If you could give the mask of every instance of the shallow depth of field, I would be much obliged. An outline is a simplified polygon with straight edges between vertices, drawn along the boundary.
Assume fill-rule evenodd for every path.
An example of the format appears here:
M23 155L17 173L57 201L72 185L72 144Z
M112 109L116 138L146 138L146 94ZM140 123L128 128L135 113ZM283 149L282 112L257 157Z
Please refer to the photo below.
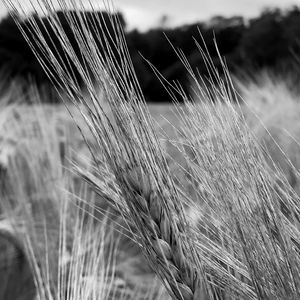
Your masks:
M61 47L56 53L50 39L42 36L48 32L33 33L40 19L34 19L23 32L31 45L58 91L41 88L37 82L26 83L18 78L7 80L4 71L1 89L0 134L0 300L59 299L63 300L126 299L300 299L300 213L299 209L300 183L300 104L296 76L266 70L254 72L248 76L230 75L221 55L212 60L206 50L195 42L195 48L206 63L207 73L205 78L193 71L179 50L173 49L189 75L188 85L181 89L176 82L166 82L154 65L149 64L154 76L160 79L173 103L147 104L132 71L122 34L116 30L118 44L104 48L103 53L96 52L95 30L89 36L89 23L79 13L76 20L71 13L66 19L74 25L72 29L82 55L77 56L56 17L49 6L51 25ZM55 59L62 49L65 54L64 60ZM298 56L294 53L295 69L299 68ZM51 97L59 97L59 103L51 104ZM120 26L113 18L112 25Z

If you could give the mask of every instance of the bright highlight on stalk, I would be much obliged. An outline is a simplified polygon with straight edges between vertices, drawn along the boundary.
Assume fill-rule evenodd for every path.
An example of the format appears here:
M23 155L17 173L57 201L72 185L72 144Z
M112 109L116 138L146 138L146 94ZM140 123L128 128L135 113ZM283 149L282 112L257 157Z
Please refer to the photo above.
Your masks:
M193 83L193 95L200 101L194 101L175 83L167 83L151 63L153 70L174 100L183 99L185 104L174 106L181 125L174 124L177 140L171 142L183 157L176 170L181 170L180 177L174 174L171 161L162 145L153 120L149 112L135 74L119 20L113 13L111 4L107 3L109 16L92 12L89 19L81 11L83 3L79 1L59 1L43 0L37 4L32 2L33 10L47 16L45 22L38 13L21 22L17 14L26 12L22 2L4 0L23 34L81 131L92 158L92 168L76 165L76 173L109 207L106 217L100 221L87 216L102 212L93 200L86 196L70 196L78 209L70 210L68 192L58 196L52 213L58 217L55 248L57 261L50 263L50 248L40 255L45 263L41 266L32 237L25 235L24 244L32 266L38 299L103 299L125 297L143 297L138 292L128 295L126 290L115 289L116 283L114 270L119 247L113 248L116 241L112 238L106 251L107 238L106 223L115 218L118 230L133 240L171 297L177 299L298 299L300 295L299 222L299 196L251 130L247 119L252 111L250 106L239 99L232 80L220 55L223 68L222 73L216 70L207 50L195 43L207 66L210 77L204 78L193 72L182 51L174 49L180 61L184 64ZM44 225L43 243L50 246L48 227ZM84 124L74 117L73 107L79 111ZM149 298L157 299L163 295L159 293L148 293ZM42 206L41 211L42 220L47 220ZM191 218L191 211L196 213L196 219ZM72 32L67 34L66 23ZM72 227L70 241L67 234Z

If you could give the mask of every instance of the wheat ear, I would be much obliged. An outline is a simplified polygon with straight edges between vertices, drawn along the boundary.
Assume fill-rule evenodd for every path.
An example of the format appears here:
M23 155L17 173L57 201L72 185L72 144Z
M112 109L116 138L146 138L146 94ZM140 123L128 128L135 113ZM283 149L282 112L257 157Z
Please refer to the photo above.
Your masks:
M122 203L114 203L121 211L134 230L134 235L137 239L145 255L149 260L155 271L164 282L170 293L177 299L203 299L203 295L208 294L209 290L204 272L195 247L191 242L189 228L185 219L180 196L173 183L157 137L152 124L139 86L132 65L124 36L117 20L111 20L115 37L110 44L106 42L112 40L106 28L108 24L103 24L100 17L96 15L89 23L80 12L81 5L74 0L58 2L76 38L76 45L85 56L83 64L81 57L77 57L71 44L54 11L52 0L43 0L42 2L49 14L48 23L51 29L56 35L65 52L68 62L73 61L83 81L89 92L89 97L85 98L80 92L80 88L66 65L62 63L45 39L48 33L43 33L34 18L30 18L26 25L18 23L20 28L48 75L59 88L63 89L77 108L79 102L87 109L88 114L81 112L97 143L97 150L104 155L109 168L115 176L115 184L120 190ZM115 122L112 123L105 112L92 83L92 76L105 92L107 103ZM18 1L17 7L6 1L15 12L22 4ZM95 51L101 43L105 56ZM104 42L96 34L103 28ZM72 4L74 11L70 12L66 10L66 4ZM126 169L128 164L135 168Z
M182 210L171 203L171 195L167 193L167 189L164 189L163 193L157 188L154 187L149 176L142 172L140 168L128 169L123 177L124 183L122 186L126 186L126 193L125 198L131 201L126 201L130 210L135 226L139 231L139 237L142 237L143 250L146 252L146 256L159 275L167 284L169 291L179 300L194 299L204 299L205 293L208 298L208 292L203 284L204 278L199 276L199 267L192 263L195 258L195 253L193 253L193 248L189 243L187 230L188 226L178 214L184 214Z

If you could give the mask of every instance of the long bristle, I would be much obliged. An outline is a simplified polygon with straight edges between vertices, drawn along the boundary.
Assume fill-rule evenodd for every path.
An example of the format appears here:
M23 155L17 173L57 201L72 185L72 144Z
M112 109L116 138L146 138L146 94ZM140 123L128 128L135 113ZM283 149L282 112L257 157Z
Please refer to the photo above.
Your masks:
M94 140L94 145L90 149L94 167L93 171L76 168L81 177L124 218L124 226L172 297L179 299L270 299L299 298L299 212L298 208L299 198L280 169L275 167L271 168L262 146L247 122L225 62L219 53L223 74L216 69L207 51L194 42L208 69L208 78L197 78L182 51L174 49L194 82L193 93L202 101L194 102L183 90L179 84L166 83L164 77L150 64L152 68L175 102L180 98L186 105L176 107L181 124L177 131L180 141L173 144L183 154L185 165L181 166L185 174L190 190L176 181L172 174L133 69L123 32L118 19L112 16L107 19L96 11L88 18L81 11L84 5L81 1L58 1L58 8L64 13L58 14L51 0L42 0L41 5L46 18L36 15L22 22L14 15L20 29L66 105L70 107L69 101L78 108ZM87 294L97 286L96 263L91 258L87 264L84 257L78 256L81 240L74 247L76 262L71 260L75 278L86 267L91 271L92 281L85 282L83 289ZM102 244L94 244L89 239L84 241L94 251L91 257L98 259ZM7 5L15 12L22 11L22 3L6 0ZM69 290L70 277L68 282L60 282L58 296L63 299L61 291ZM69 299L82 299L82 295L72 286ZM192 222L188 215L188 209L196 210L200 217ZM90 239L102 238L101 233L95 230ZM61 17L72 30L68 36ZM60 240L60 250L64 249L65 240ZM99 98L98 87L105 99ZM58 41L59 49L54 46ZM107 273L103 278L108 279Z

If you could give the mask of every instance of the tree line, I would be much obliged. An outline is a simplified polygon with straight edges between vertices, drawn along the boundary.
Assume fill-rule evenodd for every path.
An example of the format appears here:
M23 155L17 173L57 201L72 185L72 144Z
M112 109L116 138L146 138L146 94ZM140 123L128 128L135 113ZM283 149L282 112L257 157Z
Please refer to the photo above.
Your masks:
M247 72L254 72L263 68L270 68L280 72L292 71L299 72L300 42L300 8L294 6L288 10L272 9L265 10L258 16L249 20L239 16L227 18L220 16L213 17L209 21L180 26L175 28L168 28L158 27L143 33L137 30L126 31L126 23L121 13L117 13L119 20L124 29L129 51L142 89L148 102L166 102L171 100L157 78L147 60L151 62L163 77L169 81L178 81L182 83L184 89L188 89L189 81L186 69L180 61L172 47L179 48L184 52L193 69L203 76L207 75L206 66L196 45L195 39L200 47L206 46L217 68L221 67L218 58L218 54L215 47L214 38L216 39L219 51L225 59L229 69L232 73ZM24 80L31 77L38 85L47 84L49 80L37 61L27 43L22 36L12 17L7 15L0 23L0 68L4 74L9 74L10 78L18 77ZM63 50L59 45L59 40L55 35L46 16L41 19L35 16L37 22L41 29L50 32L53 48L63 58ZM70 41L74 43L75 49L80 55L73 33L61 11L58 16ZM109 14L104 12L82 12L86 20L92 20L96 17L109 25ZM107 27L113 40L114 32L112 27ZM100 52L103 46L100 38L98 46ZM22 21L25 25L27 20Z

